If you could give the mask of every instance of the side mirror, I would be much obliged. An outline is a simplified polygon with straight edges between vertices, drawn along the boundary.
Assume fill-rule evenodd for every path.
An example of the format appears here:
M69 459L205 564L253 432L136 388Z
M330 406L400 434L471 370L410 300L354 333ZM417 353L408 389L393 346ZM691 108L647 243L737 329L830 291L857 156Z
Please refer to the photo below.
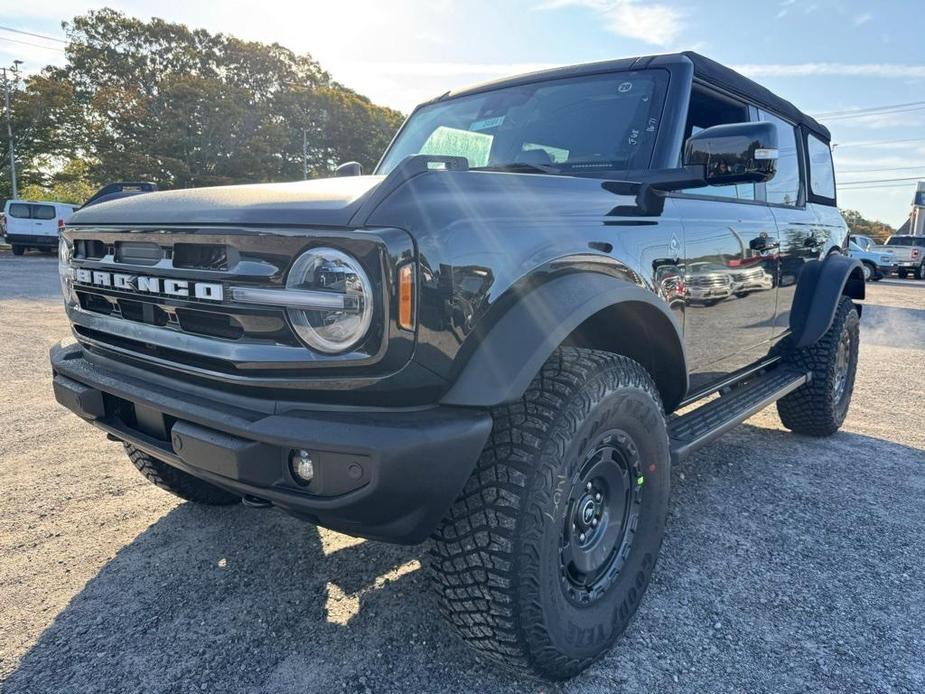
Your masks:
M748 122L713 126L691 136L686 142L683 160L685 166L699 165L704 167L706 185L726 185L742 183L759 183L771 180L775 174L778 155L778 135L776 125L766 122Z
M358 176L362 175L362 165L354 160L350 162L347 162L340 165L335 169L335 176L339 177L346 176Z

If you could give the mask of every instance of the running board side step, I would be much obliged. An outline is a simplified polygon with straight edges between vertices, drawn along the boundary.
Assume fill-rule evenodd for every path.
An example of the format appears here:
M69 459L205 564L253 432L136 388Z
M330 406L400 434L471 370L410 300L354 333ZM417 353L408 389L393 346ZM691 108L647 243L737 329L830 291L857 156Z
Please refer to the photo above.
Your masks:
M753 415L811 380L811 373L805 373L788 366L778 366L741 385L733 387L730 391L686 414L672 417L669 423L669 434L672 463L679 462L698 448L714 440Z

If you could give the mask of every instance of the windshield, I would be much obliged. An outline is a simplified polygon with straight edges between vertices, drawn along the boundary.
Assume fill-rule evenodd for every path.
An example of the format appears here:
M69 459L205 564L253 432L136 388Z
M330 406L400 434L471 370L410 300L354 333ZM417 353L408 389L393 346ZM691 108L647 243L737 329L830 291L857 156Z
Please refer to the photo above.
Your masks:
M651 71L614 73L578 78L562 79L504 88L426 105L414 113L382 160L376 173L387 174L405 158L417 154L465 156L471 168L510 170L547 173L571 173L639 169L648 167L659 123L667 76L664 70Z

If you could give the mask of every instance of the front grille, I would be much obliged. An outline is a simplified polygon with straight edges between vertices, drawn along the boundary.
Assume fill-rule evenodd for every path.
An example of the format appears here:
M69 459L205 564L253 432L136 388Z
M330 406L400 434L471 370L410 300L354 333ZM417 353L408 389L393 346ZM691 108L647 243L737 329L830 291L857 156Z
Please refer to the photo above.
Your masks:
M222 271L227 270L229 265L229 248L224 244L178 243L174 245L173 260L174 267L183 268Z
M378 306L368 338L349 354L321 356L305 347L291 328L284 307L234 303L230 287L284 288L286 272L292 260L311 245L335 246L349 252L363 263L376 291L383 292L381 267L386 257L381 242L358 233L293 231L192 229L122 230L69 228L64 234L73 242L74 254L75 284L80 309L68 311L77 335L96 349L108 347L119 354L185 367L213 372L254 374L349 362L370 363L382 350L387 327L382 319L385 306ZM205 286L221 288L219 296L195 291ZM186 288L186 295L177 295L176 281ZM167 293L167 280L173 280L174 291ZM94 273L105 279L102 287Z
M737 281L756 281L761 280L764 276L764 271L761 267L733 272L733 278Z
M696 276L688 279L688 284L694 287L720 287L727 286L729 282L728 278L720 275L709 275L705 276Z

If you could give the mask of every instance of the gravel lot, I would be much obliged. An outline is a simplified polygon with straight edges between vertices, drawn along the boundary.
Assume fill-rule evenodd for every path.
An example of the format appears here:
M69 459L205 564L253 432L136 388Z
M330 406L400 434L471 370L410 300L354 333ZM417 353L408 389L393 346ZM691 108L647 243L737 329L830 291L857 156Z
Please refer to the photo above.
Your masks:
M582 676L561 688L513 678L479 662L448 633L435 612L419 562L423 550L367 543L302 524L276 511L196 508L151 486L130 466L120 447L55 404L51 392L47 348L67 333L52 259L32 254L16 258L0 252L0 398L4 412L0 451L0 690L6 692L286 692L577 691L740 692L744 691L925 692L925 282L890 280L869 286L857 388L845 430L827 441L803 438L784 432L773 408L760 414L674 470L671 518L656 577L636 619L616 649Z

